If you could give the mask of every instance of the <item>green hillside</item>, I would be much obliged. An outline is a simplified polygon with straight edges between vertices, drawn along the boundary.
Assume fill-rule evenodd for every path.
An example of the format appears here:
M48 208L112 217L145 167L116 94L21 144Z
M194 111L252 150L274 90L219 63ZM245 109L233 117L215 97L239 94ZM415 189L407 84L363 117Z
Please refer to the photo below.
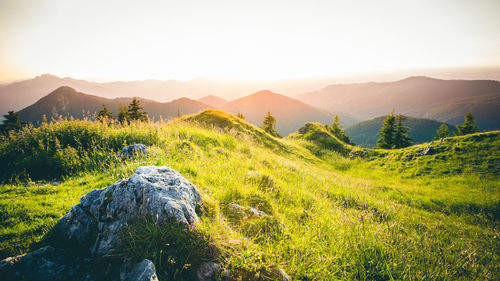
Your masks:
M12 256L36 248L36 244L59 219L90 190L104 187L132 174L139 165L167 165L177 170L201 190L204 208L195 229L209 235L217 250L217 257L223 269L228 269L228 280L282 280L278 269L283 270L295 280L498 280L500 276L500 228L500 185L498 181L500 161L500 131L457 137L398 150L374 150L344 144L325 130L322 124L310 123L287 138L275 138L258 128L222 111L208 110L164 123L135 123L125 126L80 120L61 121L25 129L0 142L0 249L0 257ZM149 147L147 157L126 160L116 157L116 153L126 144L143 143ZM264 211L266 216L255 218L235 216L229 206L230 202ZM154 253L139 252L134 254L150 258ZM157 267L160 280L165 280L161 267Z
M386 116L381 116L376 118L358 123L346 129L346 132L354 143L363 147L376 147L376 142L379 137L378 133ZM404 125L410 127L409 135L412 139L412 142L416 144L431 141L436 133L436 131L442 123L434 120L428 119L410 117L404 121ZM449 124L446 124L451 132L455 131L455 127Z

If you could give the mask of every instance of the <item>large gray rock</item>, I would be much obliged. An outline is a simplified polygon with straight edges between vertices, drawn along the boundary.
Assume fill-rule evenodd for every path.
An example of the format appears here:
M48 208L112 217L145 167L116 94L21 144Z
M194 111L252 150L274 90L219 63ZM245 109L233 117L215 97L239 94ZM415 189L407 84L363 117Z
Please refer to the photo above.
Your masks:
M176 171L167 167L146 166L137 168L135 174L128 179L116 181L113 185L101 190L93 190L81 199L79 204L72 207L71 211L60 220L54 228L62 239L70 239L84 247L91 243L89 250L91 254L103 256L111 253L112 249L117 246L118 239L117 235L120 229L127 223L138 217L150 216L160 222L164 221L169 217L174 217L179 221L186 223L195 222L198 218L195 210L201 206L201 196L197 188Z
M63 280L72 276L67 273L69 268L77 268L72 271L80 271L84 261L103 258L112 255L118 244L118 234L124 225L139 217L149 216L160 222L172 217L179 221L190 224L198 219L196 211L201 205L201 195L196 187L188 181L178 172L168 167L145 166L137 168L135 173L128 179L119 180L107 188L92 191L80 199L80 204L73 206L68 214L61 218L48 235L48 243L56 248L48 248L39 253L37 251L18 258L10 258L0 263L0 277L8 272L14 276L31 276L32 273L36 275L48 268L53 272L59 272L62 278L49 278L45 280ZM70 266L66 261L71 259L59 258L69 254L76 257ZM20 277L16 280L38 280ZM133 279L137 280L155 280L153 279ZM90 276L85 280L94 280ZM21 266L28 263L31 266ZM107 281L113 279L106 277ZM142 264L145 269L147 264Z
M147 147L143 144L132 144L134 145L129 145L122 148L122 149L118 154L119 157L125 158L129 158L141 156L146 156L147 154L147 150L146 152Z
M46 246L36 251L15 257L8 258L0 261L0 275L2 280L36 280L40 281L65 280L69 279L81 274L82 269L85 267L85 261L76 262L74 257L69 256L66 251L49 246Z

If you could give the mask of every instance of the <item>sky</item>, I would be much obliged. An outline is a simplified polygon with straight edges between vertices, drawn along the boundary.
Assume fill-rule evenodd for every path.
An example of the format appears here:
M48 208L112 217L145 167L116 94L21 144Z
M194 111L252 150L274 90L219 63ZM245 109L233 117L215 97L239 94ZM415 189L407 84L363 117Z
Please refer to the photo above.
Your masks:
M198 77L215 77L227 79L260 80L308 78L341 75L345 76L414 69L485 67L500 66L500 0L348 0L342 1L326 0L288 1L260 0L245 1L231 0L173 1L83 0L0 0L0 81L28 78L44 73L98 81L158 79L188 80Z

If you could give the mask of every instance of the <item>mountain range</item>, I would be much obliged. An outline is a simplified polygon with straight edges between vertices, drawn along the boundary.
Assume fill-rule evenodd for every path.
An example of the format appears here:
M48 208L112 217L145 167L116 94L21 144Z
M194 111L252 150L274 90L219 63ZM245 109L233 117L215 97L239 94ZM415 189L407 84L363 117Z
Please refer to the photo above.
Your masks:
M278 92L294 95L319 88L332 82L328 80L286 80L254 82L225 80L205 78L198 78L186 81L170 80L153 80L104 82L102 83L76 79L68 77L64 78L49 74L44 74L30 79L0 84L0 115L6 114L10 110L17 111L34 103L52 91L61 86L68 86L79 92L88 93L110 99L121 97L139 97L165 102L184 97L196 99L209 95L215 94L219 97L231 99L242 97L265 88Z
M306 122L315 121L327 123L331 122L332 115L302 102L289 97L268 91L261 91L230 102L223 102L217 107L206 104L200 101L187 98L182 98L169 102L164 103L142 98L138 98L145 111L149 114L150 118L157 120L174 118L180 115L192 114L208 108L219 108L231 113L242 113L247 121L257 126L261 124L268 111L277 119L277 131L285 136L297 130ZM30 122L36 125L43 120L43 114L49 120L60 116L77 118L92 117L105 105L116 115L121 105L125 106L129 104L132 98L121 98L109 99L79 92L69 86L62 86L19 112L21 120ZM224 101L216 96L201 99L207 101Z
M72 88L67 86L63 86L55 90L35 103L19 111L20 118L21 120L30 122L36 125L43 119L43 114L48 119L61 117L72 117L77 119L81 119L85 117L91 117L106 105L116 116L120 106L126 106L131 102L132 98L122 98L108 99L93 95L90 95L79 92ZM189 114L196 113L202 110L211 107L201 102L187 98L182 98L169 102L163 103L141 98L138 98L141 105L148 114L150 118L157 120L161 118L167 119L176 117L179 114Z
M338 84L330 85L320 90L299 95L298 99L317 107L330 111L343 111L361 120L365 120L390 113L393 109L406 115L422 118L429 118L455 125L462 123L464 114L470 110L475 117L481 130L491 130L500 129L500 82L491 80L443 80L426 77L410 77L405 79L393 82L375 83L377 82L349 84Z
M167 81L154 80L100 83L48 75L41 75L32 79L4 84L0 84L0 114L6 114L8 110L19 110L30 107L22 111L23 119L34 122L40 121L41 113L51 117L55 114L70 115L76 118L83 116L82 110L88 114L98 111L104 102L112 111L117 112L120 104L127 105L133 96L141 97L147 112L155 119L162 117L168 118L191 113L210 107L224 110L234 114L241 112L252 124L259 125L268 111L277 118L277 128L280 133L286 135L296 130L306 122L315 121L323 123L330 123L333 115L338 114L343 121L342 125L346 128L361 120L365 120L388 114L393 109L408 116L431 119L455 125L462 123L466 112L471 111L482 131L500 129L500 82L491 80L443 80L419 76L392 82L376 82L349 84L333 84L317 91L304 93L293 98L270 91L261 91L247 96L240 91L255 85L197 79L184 82L171 80ZM82 98L77 102L75 97L52 97L47 99L43 97L62 86L68 86L75 90L69 92L93 94L93 98ZM231 92L233 97L241 97L229 102L226 98ZM293 83L286 87L292 88Z

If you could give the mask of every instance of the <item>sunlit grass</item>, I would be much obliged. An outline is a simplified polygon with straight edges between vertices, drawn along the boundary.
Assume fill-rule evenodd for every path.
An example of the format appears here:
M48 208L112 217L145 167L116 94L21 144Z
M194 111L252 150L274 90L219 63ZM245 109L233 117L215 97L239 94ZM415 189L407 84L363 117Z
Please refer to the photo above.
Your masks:
M105 147L104 154L95 165L82 166L68 174L62 174L63 184L24 187L22 177L19 184L0 185L0 245L2 257L26 252L31 242L36 241L89 190L108 186L118 179L130 176L137 167L143 165L167 165L177 170L202 191L205 210L196 228L210 235L217 248L221 267L229 269L233 279L259 280L279 279L278 268L282 268L296 280L492 280L499 279L499 219L500 185L494 177L482 174L471 168L468 173L443 174L427 173L411 176L398 170L397 165L411 165L394 156L388 161L385 153L405 154L409 151L377 152L384 156L371 156L370 161L357 158L352 160L326 148L314 148L315 143L299 138L277 139L248 124L241 130L237 119L220 120L208 126L197 120L152 124L136 123L129 127L113 126L85 121L60 122L21 133L17 138L27 141L31 138L41 139L57 137L63 139L65 135L84 136L79 130L90 130L96 150ZM149 145L147 157L124 161L114 157L122 145L141 141ZM228 203L237 203L245 207L254 207L268 214L262 218L232 218L228 210ZM454 155L447 160L428 162L431 168L444 171ZM83 159L92 158L91 147L77 155ZM85 141L79 140L69 144L78 151ZM17 144L0 144L0 152L12 146ZM11 161L18 161L20 153Z

